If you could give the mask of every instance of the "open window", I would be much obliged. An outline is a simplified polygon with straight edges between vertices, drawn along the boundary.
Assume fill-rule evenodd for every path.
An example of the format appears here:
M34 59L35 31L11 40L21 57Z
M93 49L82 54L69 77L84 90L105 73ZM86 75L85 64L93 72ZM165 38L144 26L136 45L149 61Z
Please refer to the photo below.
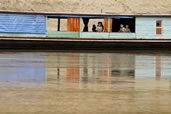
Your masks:
M128 27L130 31L125 31L128 32L135 33L135 18L134 17L120 16L115 16L117 17L113 17L111 21L112 28L111 29L112 32L120 32L120 28L122 24L125 29L127 25L127 27Z
M91 18L82 18L83 20L83 27L82 32L108 32L108 18L104 18L104 17L101 18L95 17Z
M80 19L78 18L72 18L58 17L48 17L47 23L48 23L47 27L47 31L56 31L60 32L58 31L65 32L79 32L80 28Z
M67 18L48 18L47 32L48 31L67 31Z
M162 33L162 20L157 20L156 23L156 33L157 35L161 35Z

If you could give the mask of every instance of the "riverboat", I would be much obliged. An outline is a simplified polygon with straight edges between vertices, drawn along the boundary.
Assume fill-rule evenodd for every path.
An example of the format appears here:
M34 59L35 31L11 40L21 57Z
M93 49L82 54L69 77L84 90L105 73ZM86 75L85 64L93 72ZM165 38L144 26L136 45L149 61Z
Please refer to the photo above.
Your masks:
M55 48L62 49L66 48L71 49L79 49L83 48L87 49L91 48L100 49L106 48L110 49L125 48L163 48L161 47L170 48L171 46L171 14L152 14L143 13L129 14L105 13L74 13L38 12L24 11L26 12L12 11L0 11L0 48L35 48L33 49L42 48L42 49L49 48ZM93 31L93 26L98 27L99 21L102 25L103 31ZM122 24L125 29L127 25L129 27L129 31L120 31Z

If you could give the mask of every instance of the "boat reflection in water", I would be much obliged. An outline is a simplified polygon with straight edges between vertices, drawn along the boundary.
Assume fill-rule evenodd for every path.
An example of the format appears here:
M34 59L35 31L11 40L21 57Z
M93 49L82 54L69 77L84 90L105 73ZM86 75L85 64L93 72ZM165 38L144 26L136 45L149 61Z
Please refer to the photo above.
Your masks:
M153 54L137 53L95 53L65 52L2 52L0 55L0 92L0 113L8 113L12 112L17 114L23 112L27 114L36 113L40 114L45 113L56 114L56 112L62 113L81 114L91 113L95 114L118 113L156 113L154 112L163 113L171 113L171 73L171 54L163 54L157 53Z
M53 80L57 79L59 81L70 84L74 84L79 86L83 85L100 84L101 86L109 84L114 84L119 82L116 81L120 79L123 80L131 80L135 78L135 57L134 55L114 54L87 54L73 53L75 54L70 53L56 54L55 53L50 56L50 54L47 58L46 71L47 80ZM123 83L120 80L119 83ZM115 79L117 80L112 80Z
M76 83L79 85L83 83L83 84L96 83L108 83L110 84L115 83L116 79L125 80L130 80L128 81L135 80L143 80L141 79L148 80L169 80L171 75L171 69L170 71L171 65L171 58L168 56L143 55L129 54L109 53L101 54L97 53L93 54L92 53L88 54L76 53L61 53L59 54L53 53L47 57L46 62L47 60L46 69L46 73L47 78L52 78L53 76L55 80L57 75L58 78L56 79L60 80L60 79L64 81L64 80L68 83Z

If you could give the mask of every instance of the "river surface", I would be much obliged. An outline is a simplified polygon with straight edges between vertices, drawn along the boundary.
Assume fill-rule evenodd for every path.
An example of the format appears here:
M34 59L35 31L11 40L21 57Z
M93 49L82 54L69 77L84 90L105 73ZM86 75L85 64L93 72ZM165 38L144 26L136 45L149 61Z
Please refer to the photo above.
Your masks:
M69 51L71 52L63 51L10 51L0 51L0 114L171 114L171 52L155 51L154 50L146 52L142 51L135 51L131 52L125 51L102 52L90 51L91 52L85 51Z

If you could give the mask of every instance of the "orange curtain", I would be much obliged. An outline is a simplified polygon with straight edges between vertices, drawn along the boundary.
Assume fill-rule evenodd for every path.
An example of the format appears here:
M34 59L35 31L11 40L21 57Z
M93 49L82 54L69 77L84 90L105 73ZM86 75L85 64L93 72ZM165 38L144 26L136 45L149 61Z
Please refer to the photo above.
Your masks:
M104 32L108 32L108 18L104 18Z
M104 32L108 32L108 18L104 18ZM110 19L110 32L112 32L112 29L113 19Z
M68 18L67 21L67 30L71 32L79 32L80 28L80 19L78 18Z
M110 32L112 32L113 20L111 17L110 24Z

